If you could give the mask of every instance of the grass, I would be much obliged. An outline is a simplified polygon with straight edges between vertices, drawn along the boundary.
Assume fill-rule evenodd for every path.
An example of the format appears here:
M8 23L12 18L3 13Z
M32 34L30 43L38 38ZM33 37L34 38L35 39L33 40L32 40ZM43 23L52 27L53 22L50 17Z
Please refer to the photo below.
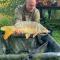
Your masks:
M58 42L60 45L60 30L58 29L57 29L53 31L53 36L57 43Z
M53 37L56 41L57 42L60 44L60 19L50 19L52 20L46 19L46 26L49 28L53 30L52 37L53 35Z

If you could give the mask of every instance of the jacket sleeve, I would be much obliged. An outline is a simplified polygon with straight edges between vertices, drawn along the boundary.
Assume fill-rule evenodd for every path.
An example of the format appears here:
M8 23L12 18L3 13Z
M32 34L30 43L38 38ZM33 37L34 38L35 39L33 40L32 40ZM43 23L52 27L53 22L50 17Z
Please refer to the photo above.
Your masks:
M38 9L35 10L34 18L35 16L35 21L38 22L40 22L40 13Z
M16 23L20 21L22 21L22 9L19 5L15 10L15 20L16 18L15 23Z

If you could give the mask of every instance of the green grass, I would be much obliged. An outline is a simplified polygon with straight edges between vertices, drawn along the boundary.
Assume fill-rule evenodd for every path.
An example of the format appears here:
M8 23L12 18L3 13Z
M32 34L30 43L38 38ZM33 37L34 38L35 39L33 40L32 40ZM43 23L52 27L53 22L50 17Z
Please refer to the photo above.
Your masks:
M53 36L56 41L60 44L60 30L58 29L57 29L53 31Z
M52 35L53 37L56 41L57 42L60 44L60 19L50 19L52 20L46 19L46 27L52 29L53 31Z

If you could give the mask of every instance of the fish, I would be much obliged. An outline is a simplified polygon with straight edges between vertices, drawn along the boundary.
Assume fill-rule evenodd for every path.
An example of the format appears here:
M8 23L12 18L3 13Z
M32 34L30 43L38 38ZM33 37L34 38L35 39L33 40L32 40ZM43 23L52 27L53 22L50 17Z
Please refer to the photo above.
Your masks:
M1 31L2 29L5 33L3 36L4 39L6 40L17 31L18 31L23 34L25 34L26 39L28 39L32 33L34 38L37 34L48 34L50 31L44 27L44 26L37 22L27 21L21 21L12 26L5 26L1 27Z

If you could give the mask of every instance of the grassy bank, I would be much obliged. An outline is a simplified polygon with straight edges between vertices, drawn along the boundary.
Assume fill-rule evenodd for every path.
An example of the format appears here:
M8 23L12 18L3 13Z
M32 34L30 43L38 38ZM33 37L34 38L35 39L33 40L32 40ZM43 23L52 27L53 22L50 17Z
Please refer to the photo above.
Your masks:
M53 31L53 36L56 41L60 44L60 30L58 29L57 29Z

